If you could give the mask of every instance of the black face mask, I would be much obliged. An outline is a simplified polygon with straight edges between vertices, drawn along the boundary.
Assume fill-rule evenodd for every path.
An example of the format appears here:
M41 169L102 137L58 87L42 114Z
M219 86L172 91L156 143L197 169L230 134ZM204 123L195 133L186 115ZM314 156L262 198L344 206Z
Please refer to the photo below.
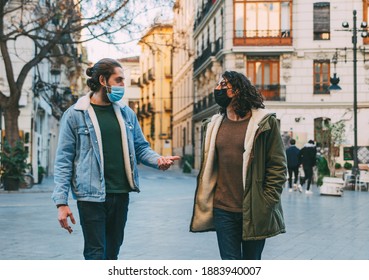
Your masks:
M229 89L219 89L221 90L215 89L214 92L215 102L220 106L224 108L226 108L230 103L232 99L227 96L227 90Z

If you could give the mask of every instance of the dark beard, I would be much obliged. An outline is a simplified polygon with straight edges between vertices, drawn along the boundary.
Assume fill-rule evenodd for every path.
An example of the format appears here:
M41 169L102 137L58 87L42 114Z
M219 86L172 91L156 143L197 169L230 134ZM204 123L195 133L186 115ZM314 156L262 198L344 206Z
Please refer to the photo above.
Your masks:
M107 103L111 103L107 96L107 90L104 86L102 89L102 97L103 101Z

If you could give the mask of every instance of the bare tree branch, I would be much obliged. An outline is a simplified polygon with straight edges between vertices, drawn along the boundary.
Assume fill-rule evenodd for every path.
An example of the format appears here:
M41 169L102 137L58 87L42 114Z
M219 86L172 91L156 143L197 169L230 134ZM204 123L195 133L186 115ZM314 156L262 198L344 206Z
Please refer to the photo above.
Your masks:
M32 68L44 60L59 61L63 63L74 63L77 69L81 63L75 51L80 43L96 40L116 45L137 40L148 25L148 19L147 12L156 9L157 13L161 7L172 7L174 0L122 0L108 1L86 0L75 0L53 1L52 5L40 4L40 1L28 0L14 1L0 0L0 67L5 68L6 78L6 87L9 88L10 96L4 95L4 90L0 92L0 107L5 111L5 129L11 143L19 136L17 121L13 120L19 116L18 105L24 83ZM26 39L34 44L35 52L31 58L22 57L24 53L17 50L18 45ZM12 58L16 57L17 63L24 63L19 70L15 72ZM116 42L116 34L124 34L124 41Z

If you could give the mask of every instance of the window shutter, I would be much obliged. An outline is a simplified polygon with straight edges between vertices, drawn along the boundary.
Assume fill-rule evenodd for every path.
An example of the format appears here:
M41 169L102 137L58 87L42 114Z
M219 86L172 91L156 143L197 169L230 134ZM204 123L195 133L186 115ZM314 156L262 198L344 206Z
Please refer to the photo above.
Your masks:
M322 2L318 3L314 3L314 32L330 32L330 3L328 2Z

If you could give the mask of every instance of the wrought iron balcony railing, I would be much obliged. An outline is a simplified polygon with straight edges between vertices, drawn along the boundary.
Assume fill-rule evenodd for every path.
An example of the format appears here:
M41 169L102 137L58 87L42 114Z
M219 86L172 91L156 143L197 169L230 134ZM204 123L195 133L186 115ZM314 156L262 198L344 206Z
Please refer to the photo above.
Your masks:
M264 97L266 101L285 101L286 99L286 86L284 85L277 84L275 85L255 85L256 87L261 93Z

